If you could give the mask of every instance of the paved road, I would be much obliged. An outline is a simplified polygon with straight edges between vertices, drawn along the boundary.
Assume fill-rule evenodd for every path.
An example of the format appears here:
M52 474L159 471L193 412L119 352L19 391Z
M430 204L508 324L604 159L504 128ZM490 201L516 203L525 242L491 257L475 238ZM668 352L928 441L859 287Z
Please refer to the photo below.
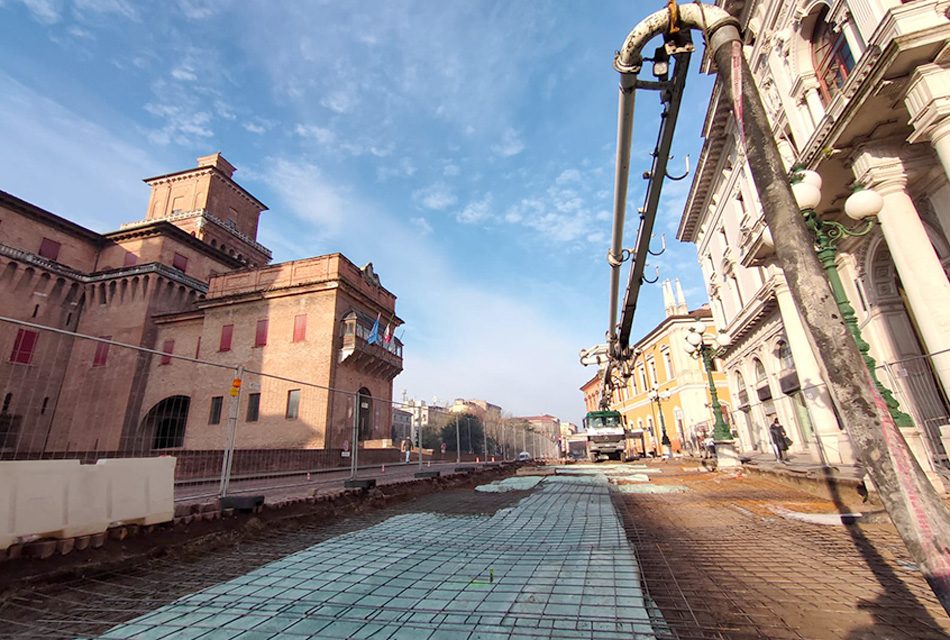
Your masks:
M171 639L178 638L265 640L280 638L362 638L430 640L583 638L613 640L656 637L650 610L641 593L638 566L612 502L604 475L589 477L545 477L515 505L488 515L449 516L432 513L411 513L394 517L372 527L332 538L232 579L188 595L109 630L101 638Z

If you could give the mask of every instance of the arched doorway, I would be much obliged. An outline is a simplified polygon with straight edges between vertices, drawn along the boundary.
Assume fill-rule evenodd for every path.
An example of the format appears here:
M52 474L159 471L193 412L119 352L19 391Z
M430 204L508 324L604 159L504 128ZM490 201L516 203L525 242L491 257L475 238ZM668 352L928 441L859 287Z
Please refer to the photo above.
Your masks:
M357 395L358 411L358 434L360 442L370 439L372 435L373 424L372 415L372 405L373 401L371 393L367 388L364 387L359 390Z
M902 410L910 414L927 439L931 454L935 462L945 467L950 466L950 458L941 438L940 426L950 422L950 399L934 369L933 358L920 332L914 311L905 294L902 282L883 238L877 238L869 247L865 275L867 302L861 299L862 307L867 307L872 322L878 323L887 337L877 348L877 375L879 380L892 391ZM938 257L945 264L950 256L950 249L945 241L925 220L924 224Z
M178 395L166 398L154 405L142 420L141 433L146 435L151 434L151 445L153 449L179 448L183 446L185 432L190 404L190 397Z

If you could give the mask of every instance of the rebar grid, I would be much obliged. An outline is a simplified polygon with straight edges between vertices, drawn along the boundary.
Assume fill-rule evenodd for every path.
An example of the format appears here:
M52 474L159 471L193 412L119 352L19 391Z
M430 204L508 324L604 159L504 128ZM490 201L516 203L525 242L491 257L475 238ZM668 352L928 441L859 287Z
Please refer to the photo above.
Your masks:
M653 598L676 637L729 639L912 638L919 640L950 637L950 623L920 573L913 567L895 531L886 526L823 526L782 519L769 508L784 503L809 504L833 511L833 504L761 479L727 479L687 472L678 467L666 466L662 482L686 483L690 491L682 494L615 494L614 498L643 574L645 591Z
M438 638L625 638L655 638L656 610L641 596L639 572L603 479L547 478L535 492L484 496L458 490L427 497L405 509L390 509L327 528L304 527L296 531L266 532L253 541L195 559L157 560L143 565L77 579L45 591L19 595L0 607L0 637L35 638L85 637L124 638L305 638ZM486 506L514 506L486 515Z

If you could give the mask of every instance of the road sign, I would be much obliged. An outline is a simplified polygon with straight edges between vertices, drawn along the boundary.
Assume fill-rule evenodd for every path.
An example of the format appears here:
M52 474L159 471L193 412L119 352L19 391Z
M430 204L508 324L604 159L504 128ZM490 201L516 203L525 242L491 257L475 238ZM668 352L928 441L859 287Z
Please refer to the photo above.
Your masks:
M345 451L341 451L341 457L350 457L351 453L347 450L343 450Z

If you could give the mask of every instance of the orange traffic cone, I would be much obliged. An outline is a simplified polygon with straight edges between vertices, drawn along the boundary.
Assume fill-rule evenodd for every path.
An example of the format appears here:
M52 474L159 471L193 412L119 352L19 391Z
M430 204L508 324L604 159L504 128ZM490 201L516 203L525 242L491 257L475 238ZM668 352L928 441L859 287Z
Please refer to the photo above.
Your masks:
M476 464L480 463L479 457L476 457Z
M307 481L310 481L311 479L311 473L309 472L307 472Z
M385 473L385 464L384 464L382 465L381 466L381 473Z

